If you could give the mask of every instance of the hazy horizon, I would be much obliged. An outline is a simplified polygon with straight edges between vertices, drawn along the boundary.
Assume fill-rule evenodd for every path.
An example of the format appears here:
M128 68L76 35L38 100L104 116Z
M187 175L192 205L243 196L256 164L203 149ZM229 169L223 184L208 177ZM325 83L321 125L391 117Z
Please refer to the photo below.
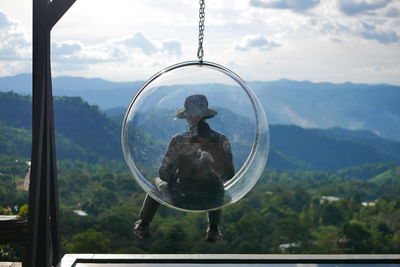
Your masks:
M299 79L299 80L282 77L283 78L278 78L270 80L245 80L246 83L271 82L287 81L294 82L302 83L303 82L307 82L315 84L329 84L340 85L344 84L367 85L379 85L400 86L400 80L399 84L383 82L369 83L358 82L346 81L341 82L329 81L318 81L303 79L304 80ZM52 75L52 79L59 78L74 78L78 79L97 80L102 80L106 82L119 83L135 83L140 82L144 83L147 79L129 80L124 81L110 79L98 76L88 77L76 75ZM31 75L31 72L22 72L11 75L0 76L0 79L5 78L9 78L18 76L23 75ZM150 75L148 78L152 77ZM204 83L207 84L207 82Z

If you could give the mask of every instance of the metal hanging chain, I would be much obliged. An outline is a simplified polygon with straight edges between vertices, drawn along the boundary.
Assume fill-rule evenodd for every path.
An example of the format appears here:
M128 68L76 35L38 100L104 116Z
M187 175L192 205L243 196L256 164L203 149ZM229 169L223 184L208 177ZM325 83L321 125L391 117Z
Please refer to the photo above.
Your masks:
M205 5L204 0L200 0L199 3L200 3L199 16L199 34L198 39L199 45L198 49L197 56L200 62L204 61L203 60L204 51L203 48L204 31L205 27L204 25L205 17Z

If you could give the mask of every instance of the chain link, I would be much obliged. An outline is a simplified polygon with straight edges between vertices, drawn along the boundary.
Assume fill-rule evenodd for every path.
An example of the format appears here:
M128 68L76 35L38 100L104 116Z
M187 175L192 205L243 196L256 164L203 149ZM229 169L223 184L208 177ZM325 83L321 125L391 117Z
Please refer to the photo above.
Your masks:
M203 60L204 51L203 49L204 31L205 27L204 23L205 19L205 5L204 0L199 0L200 7L199 12L199 34L198 39L199 45L198 49L197 56L200 62L204 61Z

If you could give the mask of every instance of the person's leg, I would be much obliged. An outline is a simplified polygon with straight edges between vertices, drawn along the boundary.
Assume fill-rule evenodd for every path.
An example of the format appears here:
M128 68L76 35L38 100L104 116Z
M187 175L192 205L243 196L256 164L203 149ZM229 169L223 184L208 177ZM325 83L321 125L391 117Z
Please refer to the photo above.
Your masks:
M222 211L220 208L219 210L209 211L208 214L209 226L207 230L207 236L206 241L209 242L215 242L220 240L221 238L222 240L222 236L218 228L218 226L221 220Z
M139 218L141 219L142 223L142 225L147 226L152 220L154 216L157 211L158 207L160 206L159 202L158 202L148 195L146 195L143 205L139 214Z
M209 225L210 229L217 230L218 230L218 226L221 220L222 210L220 209L216 210L210 211L208 213L208 217Z
M150 229L150 223L152 220L160 204L148 195L146 195L143 205L139 214L139 216L140 220L136 221L134 225L134 229L133 231L134 235L140 238L144 238L149 237L151 236Z
M159 203L147 194L143 203L143 205L139 214L139 216L141 220L143 225L145 226L149 225L153 218L157 210L160 205ZM159 178L160 177L156 177L153 182L156 188L163 194L168 194L167 183Z

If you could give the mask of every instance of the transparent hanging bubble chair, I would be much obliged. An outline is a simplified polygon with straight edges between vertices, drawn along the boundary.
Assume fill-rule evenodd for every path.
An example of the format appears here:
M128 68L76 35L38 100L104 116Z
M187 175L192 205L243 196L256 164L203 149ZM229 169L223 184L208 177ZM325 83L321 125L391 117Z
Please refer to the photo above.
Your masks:
M146 81L133 98L126 112L122 128L122 148L126 163L140 187L153 198L162 204L175 209L189 211L205 211L214 210L235 203L248 193L260 177L265 167L269 150L269 130L266 116L262 106L253 92L240 77L225 67L206 61L188 61L171 66L159 72Z

